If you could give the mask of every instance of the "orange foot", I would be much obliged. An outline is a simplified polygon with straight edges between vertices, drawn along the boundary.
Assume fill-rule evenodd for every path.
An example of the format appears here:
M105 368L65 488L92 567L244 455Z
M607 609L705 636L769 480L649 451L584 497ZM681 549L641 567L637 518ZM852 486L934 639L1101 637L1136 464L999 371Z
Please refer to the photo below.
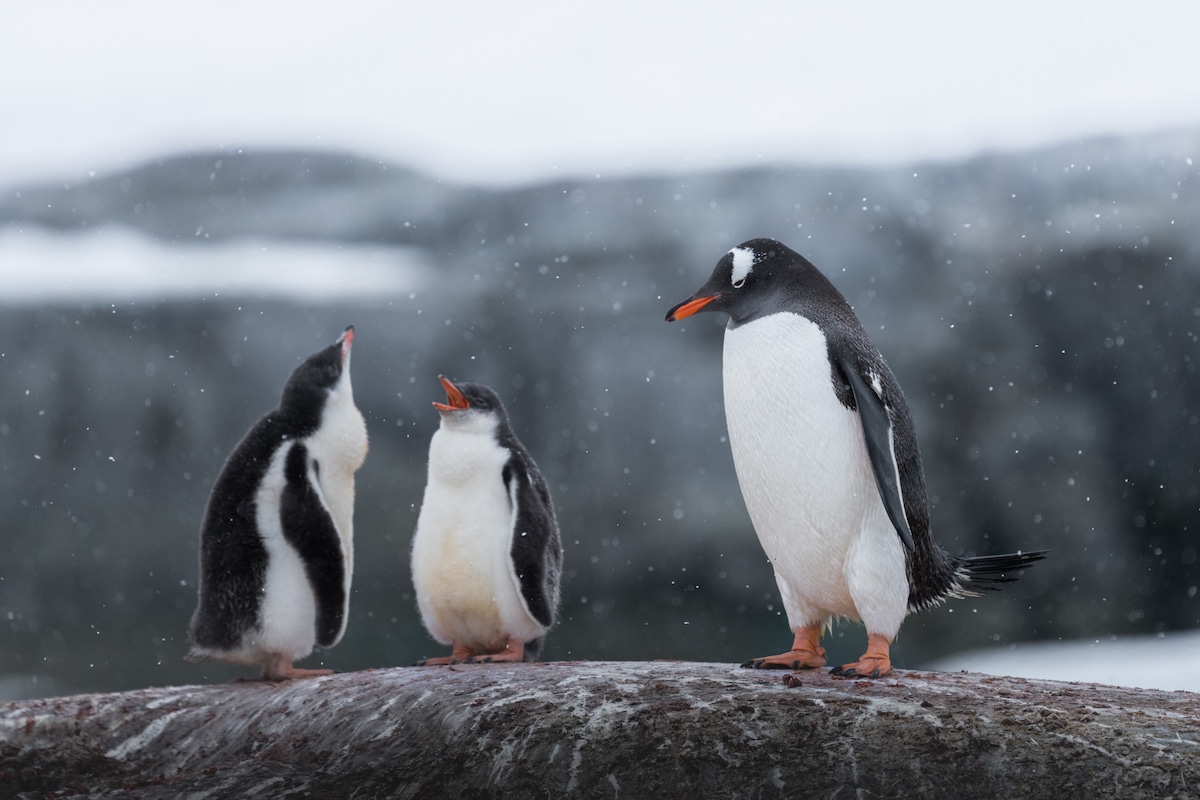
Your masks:
M509 639L504 649L495 653L477 653L464 645L454 644L451 656L428 658L416 662L413 666L434 666L460 664L520 662L524 660L524 643Z
M786 653L760 658L751 659L743 663L742 667L757 669L789 669L793 670L818 668L826 665L825 649L819 645L822 626L818 624L795 629L793 648Z
M333 674L333 669L307 669L297 668L292 665L292 660L280 654L263 666L261 680L279 682L289 680L323 676Z
M882 635L869 633L867 650L857 662L836 667L831 670L831 675L847 678L877 678L882 677L890 673L892 669L889 652L890 646L890 641Z
M520 662L524 661L524 644L513 639L509 639L504 649L496 653L488 654L479 654L467 660L467 663L503 663Z

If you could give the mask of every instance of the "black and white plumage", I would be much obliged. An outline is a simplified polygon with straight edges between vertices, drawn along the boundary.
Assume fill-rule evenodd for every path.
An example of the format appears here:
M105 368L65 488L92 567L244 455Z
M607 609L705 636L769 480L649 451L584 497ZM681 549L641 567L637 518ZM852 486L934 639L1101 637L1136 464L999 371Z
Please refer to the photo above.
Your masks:
M868 631L868 650L858 662L835 668L834 674L878 676L891 671L889 648L905 616L953 597L970 596L1014 579L1010 574L1043 557L1045 551L965 559L952 556L933 541L923 472L912 419L899 385L844 297L809 261L775 240L757 238L732 249L719 261L707 283L667 313L670 322L705 310L730 314L724 340L723 377L727 425L739 483L756 532L770 560L795 639L791 652L747 662L750 667L813 668L826 664L819 636L835 616L861 620Z
M560 535L548 487L530 454L515 436L501 401L491 389L474 383L455 383L439 376L448 400L434 403L442 418L430 444L427 483L412 546L411 569L420 612L427 630L438 642L453 647L451 656L425 659L418 665L533 660L556 617L562 559Z
M309 655L315 646L330 648L338 643L346 627L353 559L354 475L364 461L368 445L364 419L354 403L350 375L350 354L355 331L350 325L334 343L309 357L293 371L283 391L279 406L254 425L229 456L212 490L201 531L199 604L191 623L191 660L215 659L260 667L265 679L281 680L331 672L293 668L293 662Z

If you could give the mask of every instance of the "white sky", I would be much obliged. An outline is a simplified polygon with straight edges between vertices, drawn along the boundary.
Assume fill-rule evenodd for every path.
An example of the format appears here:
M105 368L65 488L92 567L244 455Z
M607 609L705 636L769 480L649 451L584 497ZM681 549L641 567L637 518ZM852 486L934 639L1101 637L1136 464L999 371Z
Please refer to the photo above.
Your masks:
M781 160L799 162L892 162L917 158L952 159L984 149L1011 149L1083 135L1150 131L1200 123L1200 3L1024 0L986 5L951 1L808 3L791 0L714 3L611 0L603 4L494 2L401 3L215 2L196 5L147 0L8 2L0 26L0 186L43 176L67 179L183 149L271 144L345 148L409 164L453 179L510 182L563 174L672 170Z

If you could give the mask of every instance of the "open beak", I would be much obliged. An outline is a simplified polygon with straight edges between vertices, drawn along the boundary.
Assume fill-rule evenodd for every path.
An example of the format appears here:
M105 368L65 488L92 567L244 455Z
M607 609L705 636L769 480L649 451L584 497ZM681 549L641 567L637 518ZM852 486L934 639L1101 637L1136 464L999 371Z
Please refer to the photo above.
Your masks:
M666 321L670 322L679 320L690 316L704 309L708 304L717 299L721 295L704 296L684 301L671 309L666 316Z
M470 407L469 402L460 390L448 379L439 374L439 379L446 394L447 398L447 403L433 402L433 406L440 412L448 412L458 410L464 410Z

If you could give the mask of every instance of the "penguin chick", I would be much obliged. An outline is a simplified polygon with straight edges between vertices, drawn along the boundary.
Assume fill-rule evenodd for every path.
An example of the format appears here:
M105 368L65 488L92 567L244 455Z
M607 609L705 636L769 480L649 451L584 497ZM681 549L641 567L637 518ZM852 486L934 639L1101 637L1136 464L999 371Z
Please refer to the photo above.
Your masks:
M452 655L421 660L417 666L463 663L534 660L557 612L562 556L560 536L547 484L530 455L514 434L501 401L491 389L474 383L455 384L439 375L447 400L433 404L440 414L440 425L430 441L427 484L412 545L411 568L419 609L426 628L436 641L452 647Z
M354 476L366 457L368 445L364 419L354 403L350 375L350 355L355 329L350 325L336 342L309 357L293 371L283 390L280 405L255 424L229 456L212 490L201 531L199 603L190 625L192 647L187 658L194 661L214 659L261 668L263 680L281 680L327 674L333 671L298 669L292 663L309 655L315 646L330 648L338 643L346 627L353 558L352 531Z
M962 559L948 554L932 540L926 488L913 423L900 386L844 297L809 261L775 240L754 238L732 249L719 261L706 284L667 313L669 322L703 311L723 311L730 316L724 337L723 380L728 432L740 487L757 536L772 564L794 639L790 652L749 660L744 667L806 669L826 665L820 635L836 616L862 621L868 633L868 649L858 661L833 668L836 676L880 677L892 670L889 649L906 615L938 604L951 597L973 596L1016 578L1010 575L1043 558L1045 551Z

